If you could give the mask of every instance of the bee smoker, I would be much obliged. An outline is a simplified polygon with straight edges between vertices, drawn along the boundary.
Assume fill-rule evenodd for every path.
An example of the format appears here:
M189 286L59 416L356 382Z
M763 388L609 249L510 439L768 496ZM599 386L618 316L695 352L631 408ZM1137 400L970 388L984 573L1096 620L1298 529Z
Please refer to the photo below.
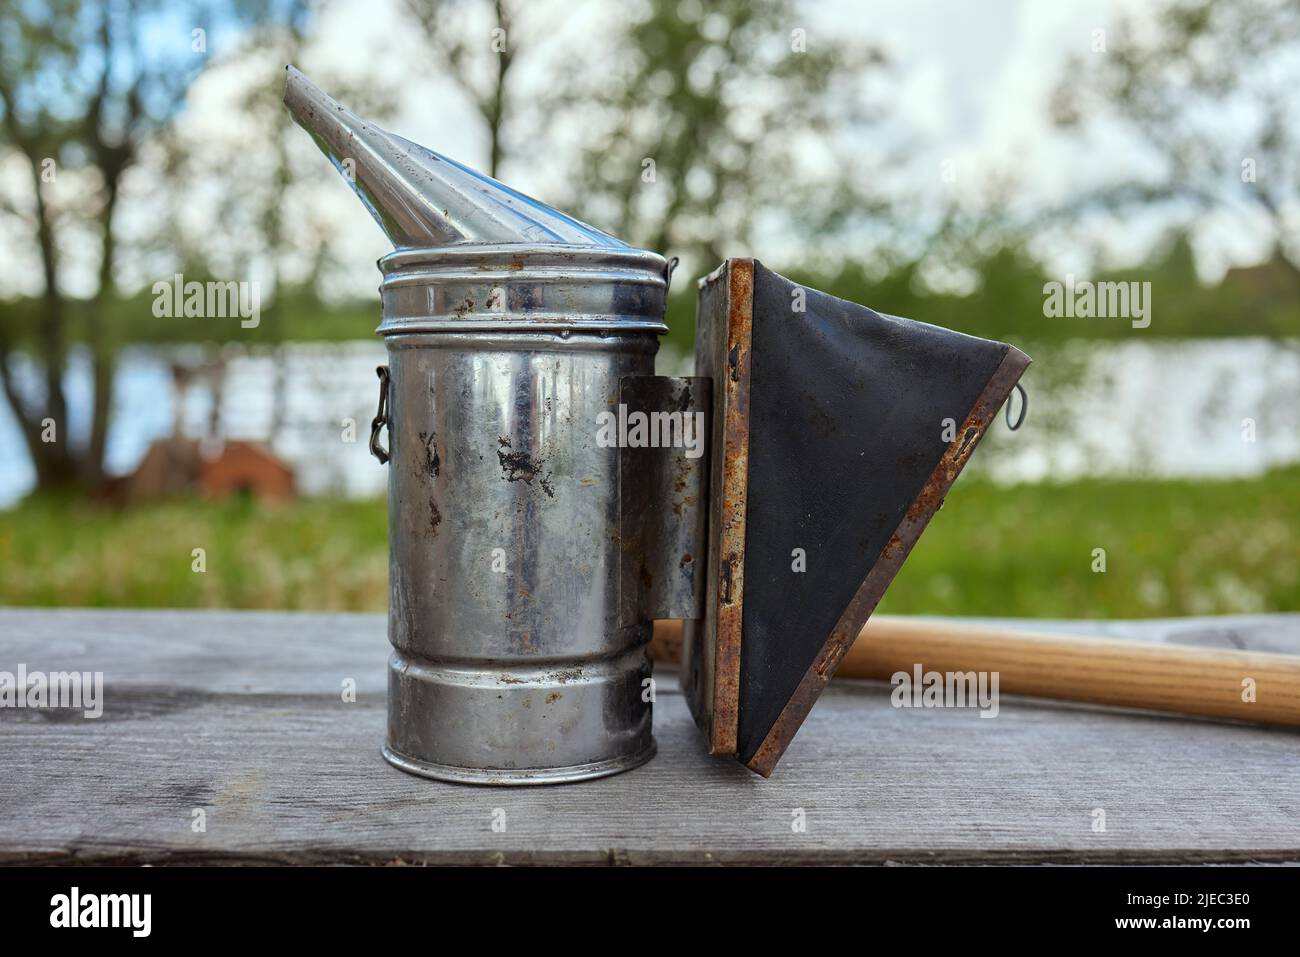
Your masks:
M768 775L1029 360L1012 347L881 314L792 284L753 260L730 260L701 284L694 379L653 374L672 266L662 256L635 248L449 159L355 117L290 67L284 103L350 183L396 248L381 260L382 334L388 347L370 449L389 468L390 640L387 761L408 772L442 780L484 784L556 783L598 777L637 767L655 754L651 723L654 688L647 648L655 618L685 620L681 683L712 753L733 754L758 773Z
M389 718L385 757L403 770L445 780L503 784L573 781L633 768L652 757L650 663L646 653L655 610L646 603L681 579L692 601L691 581L679 568L655 588L646 550L646 508L654 460L600 441L598 415L642 400L641 392L620 384L640 378L652 383L670 268L662 256L637 249L353 116L290 68L286 104L348 178L398 249L381 260L383 316L379 331L388 346L371 449L389 466L390 609ZM677 453L678 473L701 468Z
M383 334L389 351L386 419L389 425L390 659L387 759L403 769L446 779L503 783L575 780L608 774L643 763L653 754L647 649L651 624L623 593L622 562L620 449L597 444L597 414L617 407L622 378L652 375L666 287L664 260L652 254L619 248L473 244L448 248L403 250L383 259Z

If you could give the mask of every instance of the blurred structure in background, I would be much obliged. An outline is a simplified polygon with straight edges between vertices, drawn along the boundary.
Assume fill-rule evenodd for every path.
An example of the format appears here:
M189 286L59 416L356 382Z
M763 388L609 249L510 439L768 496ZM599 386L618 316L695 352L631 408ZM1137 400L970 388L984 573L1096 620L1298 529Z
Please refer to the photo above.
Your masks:
M294 471L264 447L256 443L238 441L207 443L180 437L154 440L135 470L128 475L109 479L105 486L105 499L118 504L139 504L170 497L199 494L207 498L222 499L234 495L249 495L263 502L272 503L290 501L295 495Z

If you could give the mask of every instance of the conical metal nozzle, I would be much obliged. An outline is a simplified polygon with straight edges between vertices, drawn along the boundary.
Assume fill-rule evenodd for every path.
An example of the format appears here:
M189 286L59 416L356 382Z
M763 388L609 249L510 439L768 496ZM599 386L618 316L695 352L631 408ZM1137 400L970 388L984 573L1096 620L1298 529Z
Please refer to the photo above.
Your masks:
M439 246L461 243L547 243L625 248L628 244L433 151L388 132L356 116L332 99L292 66L288 66L284 102L298 124L306 130L345 177L396 248Z

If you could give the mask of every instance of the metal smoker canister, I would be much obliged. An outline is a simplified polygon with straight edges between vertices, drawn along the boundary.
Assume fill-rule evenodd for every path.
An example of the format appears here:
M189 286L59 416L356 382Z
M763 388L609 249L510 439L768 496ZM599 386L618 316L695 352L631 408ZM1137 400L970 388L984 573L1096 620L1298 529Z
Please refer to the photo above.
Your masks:
M496 784L560 782L602 776L636 766L653 756L646 647L652 625L636 611L635 583L625 581L620 514L620 449L597 444L598 414L618 409L622 377L652 375L667 287L663 257L630 248L502 244L400 250L381 259L383 324L388 356L386 415L389 434L390 644L387 760L405 770L439 779Z
M388 351L370 449L389 466L390 612L389 723L384 755L403 770L447 780L501 784L547 783L601 776L636 766L652 756L650 667L646 651L654 618L693 618L703 604L703 576L696 573L704 524L705 456L680 433L681 447L631 448L601 432L600 421L634 409L681 426L704 421L711 389L707 381L653 376L670 268L664 257L642 251L454 161L358 118L289 67L285 105L348 180L397 250L380 260L384 335Z

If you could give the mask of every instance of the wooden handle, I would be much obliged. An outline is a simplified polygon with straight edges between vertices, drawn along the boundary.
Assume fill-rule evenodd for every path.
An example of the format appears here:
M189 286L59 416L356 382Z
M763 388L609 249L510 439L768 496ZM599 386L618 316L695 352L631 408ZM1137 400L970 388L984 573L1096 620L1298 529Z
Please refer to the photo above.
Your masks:
M911 675L918 664L927 672L999 672L999 693L1003 693L1300 727L1300 656L1017 631L987 626L941 623L890 616L872 617L841 663L835 677L889 681L898 671ZM658 621L650 652L658 660L680 660L680 622Z

